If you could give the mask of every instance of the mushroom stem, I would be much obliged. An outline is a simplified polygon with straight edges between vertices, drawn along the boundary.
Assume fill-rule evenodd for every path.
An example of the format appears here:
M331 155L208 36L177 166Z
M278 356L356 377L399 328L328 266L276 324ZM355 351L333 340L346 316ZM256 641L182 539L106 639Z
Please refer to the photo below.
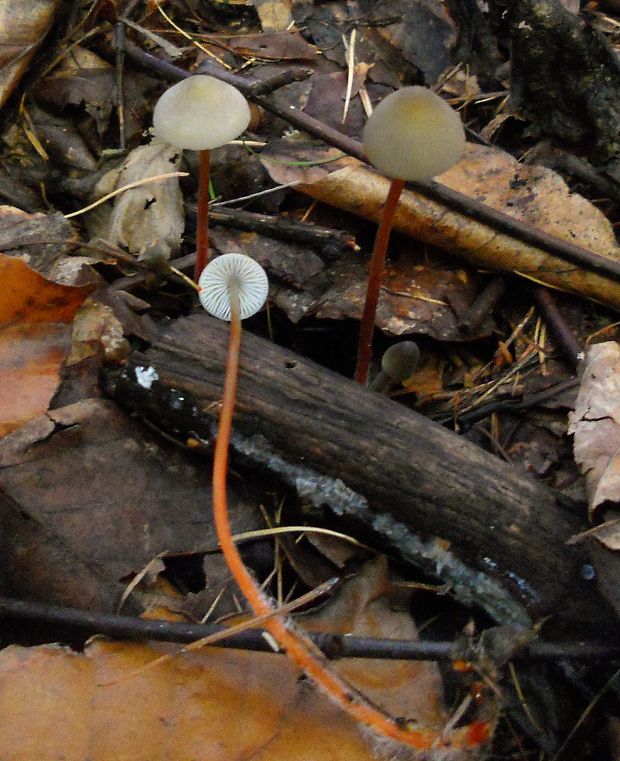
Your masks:
M383 712L333 671L325 656L307 636L288 618L280 614L264 621L264 626L293 661L337 704L355 720L372 729L379 735L419 750L475 747L485 742L491 734L491 722L475 722L470 725L444 732L425 727L411 728ZM220 547L230 572L257 617L273 613L274 609L245 566L234 542L228 515L226 486L229 446L238 380L240 345L242 332L237 284L233 281L229 286L231 319L222 402L213 465L213 500L214 522Z
M197 220L196 239L197 243L196 258L194 272L194 281L198 282L201 274L208 261L209 256L208 239L209 184L210 180L210 149L199 150L199 175Z
M366 296L361 322L358 346L358 352L354 378L359 384L366 385L368 377L371 355L372 341L380 284L385 262L388 244L394 217L405 182L401 179L392 179L387 197L382 211L371 260Z

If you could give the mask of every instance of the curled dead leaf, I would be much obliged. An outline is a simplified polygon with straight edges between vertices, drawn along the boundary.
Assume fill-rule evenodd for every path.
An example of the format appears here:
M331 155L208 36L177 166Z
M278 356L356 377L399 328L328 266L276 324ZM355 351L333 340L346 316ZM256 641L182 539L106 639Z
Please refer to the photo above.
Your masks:
M603 214L584 198L571 192L565 182L553 171L540 166L520 164L507 153L485 146L468 144L465 158L440 176L441 183L491 207L565 240L581 245L613 260L620 260L620 251L612 227ZM425 242L458 254L476 265L495 270L509 271L558 288L574 292L615 307L620 307L620 283L604 276L584 270L555 256L495 230L458 212L448 210L439 203L411 190L404 190L394 222L395 229ZM317 161L319 166L299 167L300 150L291 143L264 157L263 162L273 179L283 183L299 181L295 189L326 203L377 221L388 192L389 180L350 157L344 157L333 149L303 149L303 158L308 162Z
M615 342L605 342L590 347L587 354L585 367L575 409L569 416L569 433L574 433L574 456L586 478L590 518L600 517L604 510L620 505L620 346Z
M9 0L0 4L0 107L2 106L27 68L37 47L42 41L51 25L57 4L57 0Z
M183 201L177 176L158 180L133 187L115 197L113 209L104 223L99 219L96 232L97 236L122 247L144 259L153 258L166 261L179 248L184 228ZM150 177L170 174L176 170L181 158L181 151L168 144L154 139L150 144L135 148L125 159L115 184L117 189ZM98 188L97 196L101 195L102 188ZM97 216L101 217L101 210L97 209Z

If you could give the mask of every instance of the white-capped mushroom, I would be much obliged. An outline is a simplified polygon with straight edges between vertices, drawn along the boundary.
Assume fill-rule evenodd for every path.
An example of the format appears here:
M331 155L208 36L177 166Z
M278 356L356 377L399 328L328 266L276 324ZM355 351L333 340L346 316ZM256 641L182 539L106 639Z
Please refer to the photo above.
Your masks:
M251 115L249 106L244 96L232 85L207 75L194 75L177 83L165 91L156 103L153 115L153 126L157 137L179 148L194 150L210 150L224 145L235 139L244 132L250 121Z
M260 310L268 297L268 279L263 267L250 257L240 253L226 253L210 261L202 272L199 281L199 298L204 309L212 315L223 320L231 320L232 311L236 302L238 305L240 319L246 319Z
M224 145L237 138L248 126L251 116L250 108L244 96L231 85L208 75L194 75L177 83L164 92L157 102L153 114L153 125L156 136L178 148L199 150L199 180L197 226L197 247L194 280L198 280L208 260L208 216L210 161L210 150Z

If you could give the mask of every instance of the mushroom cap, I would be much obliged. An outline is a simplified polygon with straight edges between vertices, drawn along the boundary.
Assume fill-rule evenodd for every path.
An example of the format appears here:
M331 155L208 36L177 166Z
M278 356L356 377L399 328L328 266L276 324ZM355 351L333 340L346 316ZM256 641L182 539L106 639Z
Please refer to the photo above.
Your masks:
M407 380L413 373L418 363L420 356L420 351L418 345L412 341L403 341L393 345L386 350L382 357L381 364L382 370L392 379L401 383Z
M153 115L153 127L158 138L179 148L195 150L207 150L222 146L237 138L247 128L251 117L250 108L244 96L233 86L207 75L194 75L177 83L165 91L156 103Z
M228 253L211 260L204 269L199 278L199 299L205 310L213 316L223 320L231 320L230 288L237 287L241 320L249 317L259 311L267 299L269 283L266 273L262 266L250 257L239 253Z
M405 180L426 180L441 173L460 160L465 148L465 136L460 117L442 98L427 88L412 86L395 91L383 99L369 118L363 132L363 141L365 152L371 163L387 177Z

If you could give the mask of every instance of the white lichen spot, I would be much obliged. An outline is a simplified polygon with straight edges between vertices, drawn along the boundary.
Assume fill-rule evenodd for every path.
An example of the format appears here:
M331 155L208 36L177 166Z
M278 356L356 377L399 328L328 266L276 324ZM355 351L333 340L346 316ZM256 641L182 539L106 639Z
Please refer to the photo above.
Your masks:
M151 366L147 368L141 366L135 368L135 374L137 382L139 385L147 390L150 390L154 382L160 378L155 368Z

